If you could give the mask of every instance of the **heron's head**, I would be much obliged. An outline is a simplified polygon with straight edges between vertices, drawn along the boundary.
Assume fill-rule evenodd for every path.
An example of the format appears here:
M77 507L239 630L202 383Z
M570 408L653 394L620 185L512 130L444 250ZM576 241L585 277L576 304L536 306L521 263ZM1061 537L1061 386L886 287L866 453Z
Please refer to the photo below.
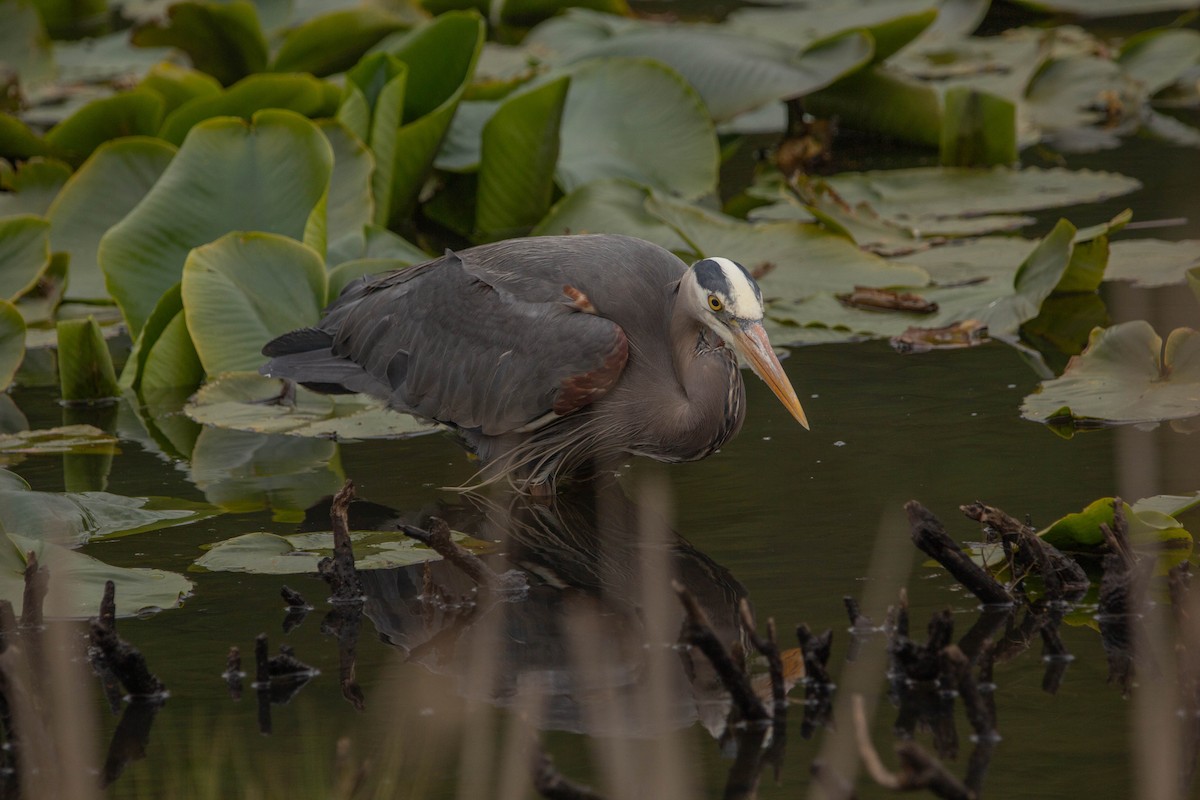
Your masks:
M766 384L801 425L809 429L805 413L769 341L763 325L764 310L761 291L746 267L727 258L714 257L701 260L692 265L680 286L685 301L698 319L731 346Z

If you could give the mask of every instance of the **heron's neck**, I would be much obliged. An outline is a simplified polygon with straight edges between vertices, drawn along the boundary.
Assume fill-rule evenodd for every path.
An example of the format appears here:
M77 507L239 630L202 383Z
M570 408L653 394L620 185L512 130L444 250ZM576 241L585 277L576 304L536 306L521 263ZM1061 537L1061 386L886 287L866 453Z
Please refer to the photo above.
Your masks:
M688 310L682 296L677 294L671 322L672 359L677 379L689 401L695 402L711 393L714 383L727 381L731 363L736 365L736 359L726 347L720 337L705 326Z

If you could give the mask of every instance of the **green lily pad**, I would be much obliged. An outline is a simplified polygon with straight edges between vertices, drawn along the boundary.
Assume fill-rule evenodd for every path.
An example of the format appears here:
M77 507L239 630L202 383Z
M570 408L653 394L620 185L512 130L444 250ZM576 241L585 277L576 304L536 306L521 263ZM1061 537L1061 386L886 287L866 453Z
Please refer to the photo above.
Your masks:
M661 63L646 59L611 58L588 61L570 70L571 84L561 124L561 147L556 178L566 193L596 179L623 178L691 200L714 192L717 185L719 155L714 127L700 98L681 76ZM638 86L638 103L629 103L628 88Z
M155 64L147 73L137 86L142 89L156 93L164 102L163 114L168 115L181 106L195 99L216 97L222 94L221 84L214 78L206 73L166 61Z
M115 398L119 392L111 355L99 325L93 317L82 319L61 320L57 323L61 398L67 402L87 403Z
M157 93L144 90L133 90L90 102L50 130L44 139L54 152L73 164L80 164L103 143L124 136L152 136L157 132L163 116L164 102Z
M583 185L560 200L533 230L533 235L560 235L582 233L621 233L650 241L675 252L686 252L690 246L675 229L650 213L645 206L652 190L629 180L615 179L593 181Z
M1099 201L1131 192L1141 187L1137 179L1103 171L1028 168L1016 169L997 167L991 169L919 168L839 174L827 179L830 186L851 206L866 205L881 217L923 232L948 219L987 215L1019 213Z
M272 69L277 72L307 72L320 77L344 71L354 66L368 50L389 34L408 27L403 20L382 8L371 6L360 6L327 12L309 19L286 33L272 64Z
M21 85L26 88L38 85L52 79L54 72L54 60L50 39L45 31L35 3L18 0L8 0L1 6L4 24L0 28L0 71L14 73L19 76Z
M187 257L182 276L182 297L187 327L207 374L256 369L264 361L260 351L268 341L288 331L317 323L326 295L326 277L321 257L306 245L281 235L261 233L231 233L207 245L195 248Z
M224 85L229 85L249 74L263 71L267 67L268 48L254 4L245 0L224 3L214 2L193 2L189 0L169 5L167 22L155 21L139 25L130 37L133 44L140 47L176 47L187 53L196 68L214 76Z
M0 434L0 464L11 463L14 456L37 455L81 454L111 455L120 453L119 442L115 437L91 425L81 424L12 433Z
M1167 516L1176 516L1200 506L1200 490L1190 495L1159 495L1138 500L1132 506L1135 513L1140 513L1144 511L1154 511Z
M333 554L333 532L313 533L284 536L263 532L254 532L206 546L207 553L197 559L193 568L211 571L282 575L316 573L319 560ZM350 535L355 555L355 566L361 570L394 568L441 560L438 553L399 532L352 531ZM490 546L486 543L455 532L452 538L461 545L475 552L485 552Z
M204 371L187 328L183 308L181 285L177 284L165 292L136 339L119 381L121 388L133 388L142 393L182 387L189 392L202 382Z
M202 121L222 116L236 116L248 120L263 109L284 109L309 117L322 115L326 110L325 84L310 75L294 74L259 74L249 76L215 96L204 94L182 104L166 117L158 133L159 137L177 146L181 145L190 131Z
M1124 73L1140 83L1146 93L1152 95L1175 83L1185 71L1200 61L1200 32L1184 28L1164 28L1140 32L1126 40L1122 45L1118 61Z
M99 242L107 230L123 219L146 195L166 169L176 152L176 148L158 139L146 137L130 137L102 144L67 182L46 213L50 223L50 244L53 251L70 253L69 279L65 298L89 300L107 299L108 294L97 258Z
M560 148L560 128L570 79L563 77L531 90L509 97L484 126L481 137L481 159L475 226L481 240L490 241L526 234L548 211L554 191L554 176Z
M112 295L121 308L132 334L137 336L161 296L181 279L184 262L190 250L235 230L264 231L303 240L311 217L326 195L332 168L332 154L328 143L315 124L289 111L269 110L258 113L250 125L238 119L221 118L200 123L145 198L101 239L97 257Z
M91 557L56 545L8 532L0 543L0 597L12 603L15 612L21 614L27 553L36 552L39 565L46 567L50 572L49 591L45 601L45 617L52 619L84 619L97 616L107 580L114 581L115 587L116 615L123 617L136 615L151 611L178 607L193 588L193 583L182 575L157 569L115 567Z
M23 317L13 304L5 300L0 300L0 391L5 390L11 383L25 355L25 339L26 327Z
M1111 17L1171 11L1191 10L1196 6L1194 0L1014 0L1020 5L1039 11L1073 14L1084 17L1092 18Z
M1113 511L1114 498L1109 497L1097 500L1088 505L1082 512L1066 515L1037 534L1046 541L1062 550L1071 551L1094 551L1104 546L1104 537L1100 527L1102 523L1112 527L1114 518ZM1130 541L1135 545L1144 544L1159 544L1172 548L1191 549L1192 537L1174 517L1146 505L1137 510L1124 502L1123 508L1128 525Z
M1200 240L1167 241L1152 239L1131 239L1111 242L1109 260L1105 275L1106 280L1128 281L1138 286L1151 287L1186 283L1188 271L1200 266Z
M8 190L0 194L0 217L23 215L44 216L51 203L71 175L71 168L63 162L52 158L36 157L19 163L15 172L8 175L0 175L0 188Z
M1050 423L1071 422L1121 424L1188 418L1200 414L1200 332L1186 328L1175 329L1168 337L1165 345L1149 323L1139 320L1093 331L1086 351L1071 360L1061 377L1043 382L1037 391L1026 397L1021 412L1026 419Z
M0 300L13 300L34 286L50 262L49 235L50 223L38 216L25 214L0 219Z
M871 38L857 30L816 43L802 53L795 41L782 42L747 34L725 25L638 21L581 11L573 11L537 26L524 41L530 53L549 54L550 63L569 64L603 57L651 58L663 63L682 76L698 92L713 119L721 122L775 101L801 97L826 86L870 61L874 50Z
M894 0L884 3L867 0L807 5L784 4L779 8L741 8L728 15L728 24L735 30L800 49L843 32L856 29L866 29L877 44L876 60L886 59L915 38L935 20L937 3L926 0Z
M333 440L283 435L269 435L205 426L200 431L191 453L190 480L205 494L206 501L228 512L243 513L269 508L278 519L302 520L304 511L319 500L338 491L346 480L338 456L338 446Z
M381 401L359 395L341 396L320 394L275 378L267 378L254 373L226 373L200 389L184 410L191 419L207 425L252 432L350 440L376 438L395 438L429 432L434 427L408 415L388 410Z
M33 491L0 484L0 532L20 535L32 540L41 540L72 548L80 546L89 541L116 538L187 524L214 516L219 510L204 504L168 497L126 497L106 492L58 493Z
M372 191L372 180L376 168L373 156L362 140L337 120L321 120L318 124L330 144L334 158L327 204L327 238L330 250L361 251L365 246L365 228L375 217L375 203Z

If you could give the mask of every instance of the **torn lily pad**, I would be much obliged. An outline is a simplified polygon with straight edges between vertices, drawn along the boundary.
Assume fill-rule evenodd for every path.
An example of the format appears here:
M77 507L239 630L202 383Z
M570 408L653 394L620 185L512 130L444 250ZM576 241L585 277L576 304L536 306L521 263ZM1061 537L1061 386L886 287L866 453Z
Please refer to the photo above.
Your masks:
M309 533L284 536L263 532L254 532L206 546L207 552L195 562L193 569L261 574L299 574L316 573L319 560L333 554L333 536L331 532ZM399 532L365 531L351 531L357 569L384 569L409 566L442 559L438 553ZM456 532L452 539L473 552L485 552L491 545Z
M112 580L116 586L116 612L118 616L131 616L147 612L178 607L184 598L191 593L194 584L182 575L158 569L116 567L89 556L33 538L8 533L0 535L0 598L12 603L15 613L21 614L24 591L24 573L29 552L36 552L39 564L46 567L50 572L49 592L45 602L45 616L52 619L85 619L97 615L106 582Z
M286 381L246 372L226 373L200 389L184 409L188 417L199 423L249 432L338 439L396 438L430 432L434 427L410 416L391 411L380 401L360 395L344 396L323 395Z
M1137 320L1093 331L1085 351L1070 360L1062 376L1042 383L1037 391L1026 397L1021 410L1024 418L1044 423L1082 425L1143 423L1200 416L1200 332L1185 327L1173 330L1164 343L1148 322Z

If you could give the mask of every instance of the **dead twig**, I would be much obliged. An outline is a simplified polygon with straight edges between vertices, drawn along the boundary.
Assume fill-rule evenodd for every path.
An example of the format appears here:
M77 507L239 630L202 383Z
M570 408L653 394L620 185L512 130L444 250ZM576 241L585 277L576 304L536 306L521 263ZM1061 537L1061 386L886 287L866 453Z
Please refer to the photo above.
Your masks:
M914 499L904 505L910 524L910 534L917 547L940 563L965 587L985 604L1010 605L1015 601L1010 591L993 578L984 568L975 563L947 533L935 515Z

